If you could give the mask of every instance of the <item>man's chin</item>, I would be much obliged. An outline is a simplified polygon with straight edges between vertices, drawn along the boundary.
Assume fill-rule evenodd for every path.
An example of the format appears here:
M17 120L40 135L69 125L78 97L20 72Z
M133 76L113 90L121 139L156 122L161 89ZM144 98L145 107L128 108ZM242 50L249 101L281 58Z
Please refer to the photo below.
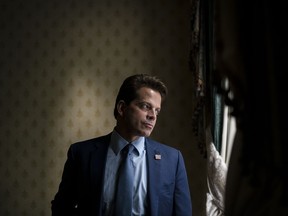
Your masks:
M152 131L148 131L150 132L145 132L143 136L148 137L150 136Z
M139 136L149 137L152 131L151 129L151 131L149 130L150 131L146 130L145 131L141 131L139 134Z

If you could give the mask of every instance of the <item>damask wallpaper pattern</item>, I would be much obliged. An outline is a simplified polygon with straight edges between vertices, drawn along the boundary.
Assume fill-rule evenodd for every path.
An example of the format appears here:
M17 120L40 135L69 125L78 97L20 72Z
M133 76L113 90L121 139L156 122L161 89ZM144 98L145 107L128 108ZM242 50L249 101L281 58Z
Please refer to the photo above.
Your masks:
M197 145L193 145L192 126L189 117L192 116L193 98L190 94L192 87L192 80L188 65L189 51L189 1L133 1L125 0L111 1L99 0L95 1L81 0L60 1L54 0L49 1L33 0L26 1L16 0L1 0L0 5L0 151L0 216L50 216L50 202L57 190L69 145L77 141L87 139L111 132L115 123L113 116L114 100L120 84L126 76L136 73L149 73L161 77L168 85L169 95L152 136L157 139L183 151L192 188L192 198L195 197L193 209L199 216L203 205L202 199L205 195L201 189L205 184L203 173L205 164L198 152Z

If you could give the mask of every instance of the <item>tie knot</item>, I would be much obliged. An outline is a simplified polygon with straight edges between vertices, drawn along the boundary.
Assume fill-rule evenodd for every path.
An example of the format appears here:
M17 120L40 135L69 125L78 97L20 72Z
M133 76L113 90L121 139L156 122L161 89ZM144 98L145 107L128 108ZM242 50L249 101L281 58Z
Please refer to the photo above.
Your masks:
M131 153L134 149L134 148L133 144L129 143L122 149L121 153L122 151L122 154L126 155Z

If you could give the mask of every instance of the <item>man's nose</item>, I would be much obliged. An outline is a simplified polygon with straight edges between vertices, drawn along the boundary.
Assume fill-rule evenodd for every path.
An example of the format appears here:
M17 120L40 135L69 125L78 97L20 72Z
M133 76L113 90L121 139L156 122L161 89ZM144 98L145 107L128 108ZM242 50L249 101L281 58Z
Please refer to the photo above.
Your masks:
M148 111L148 115L149 119L155 119L157 116L157 111L155 109L151 109Z

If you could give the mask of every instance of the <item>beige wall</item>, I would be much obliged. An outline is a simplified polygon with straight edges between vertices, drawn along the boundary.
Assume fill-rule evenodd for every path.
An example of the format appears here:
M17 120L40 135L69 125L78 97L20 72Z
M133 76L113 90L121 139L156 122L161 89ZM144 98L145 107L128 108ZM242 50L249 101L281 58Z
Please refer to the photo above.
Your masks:
M193 144L191 116L193 107L192 82L192 75L188 68L189 46L189 1L142 1L126 0L108 1L104 0L92 1L85 0L79 1L39 1L1 0L0 11L0 162L0 216L39 216L50 215L50 202L57 190L69 145L74 142L109 133L115 124L113 113L114 100L119 86L126 76L136 73L148 73L160 76L167 84L169 91L169 97L159 118L158 123L152 136L158 140L181 149L184 155L189 176L195 216L202 215L205 179L203 177L205 168L204 161L200 155L196 143Z

